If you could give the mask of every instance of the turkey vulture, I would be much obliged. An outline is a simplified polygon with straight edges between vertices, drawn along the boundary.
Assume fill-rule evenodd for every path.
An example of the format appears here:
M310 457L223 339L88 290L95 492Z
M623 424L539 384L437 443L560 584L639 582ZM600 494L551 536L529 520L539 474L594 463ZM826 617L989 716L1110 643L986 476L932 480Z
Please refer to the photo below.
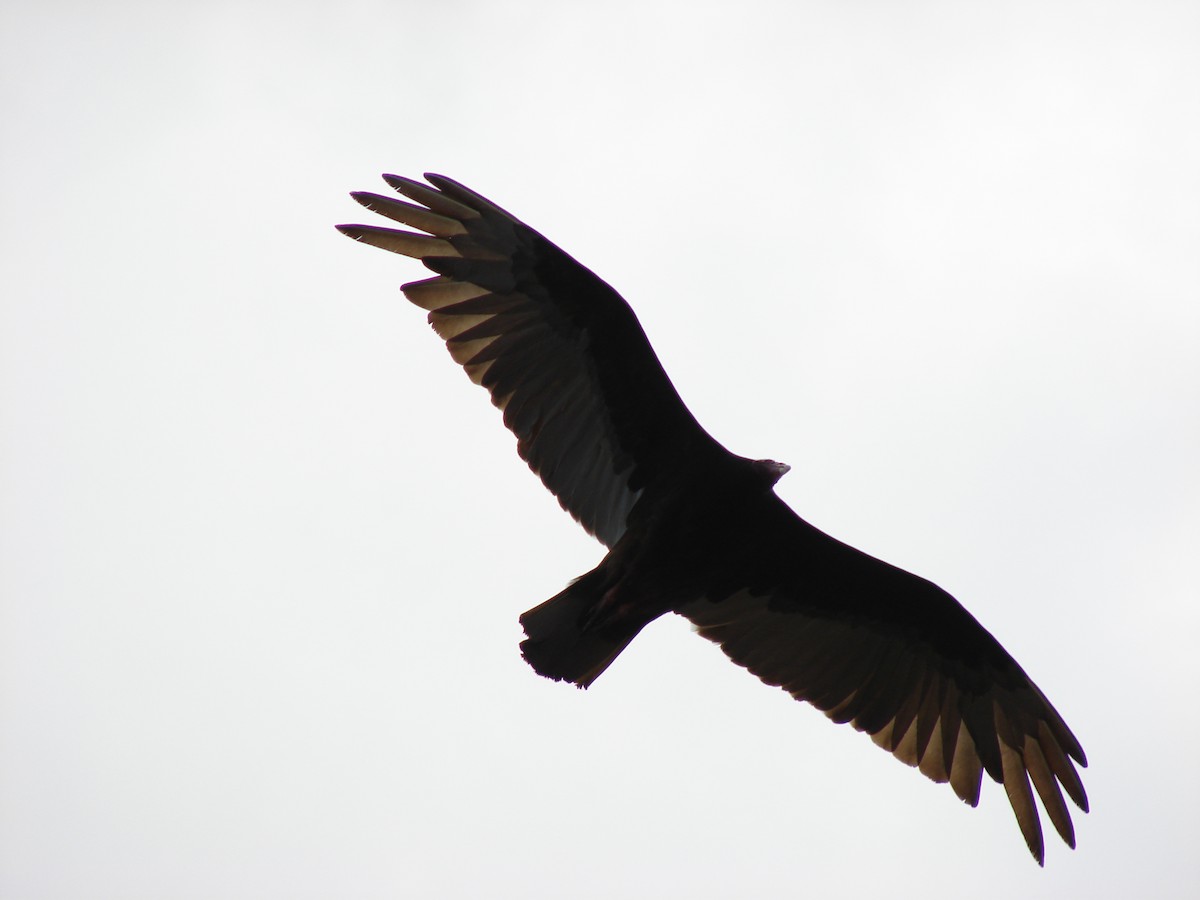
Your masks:
M436 276L402 286L407 299L429 312L429 322L473 381L485 387L518 441L517 451L570 515L609 549L602 561L555 596L523 614L522 656L539 674L587 688L645 626L668 611L682 615L737 663L772 685L871 736L874 742L936 782L949 782L958 797L973 806L978 802L983 771L1003 785L1027 845L1039 864L1045 863L1042 830L1033 790L1063 841L1074 848L1074 830L1063 791L1086 813L1089 804L1074 762L1087 766L1081 745L1041 691L990 633L949 594L932 583L840 543L797 516L772 490L788 465L732 455L692 417L668 378L630 307L615 290L536 231L487 199L446 177L427 174L427 183L385 174L384 181L411 202L369 192L351 193L358 203L417 232L367 225L340 225L340 232L365 243L420 260Z

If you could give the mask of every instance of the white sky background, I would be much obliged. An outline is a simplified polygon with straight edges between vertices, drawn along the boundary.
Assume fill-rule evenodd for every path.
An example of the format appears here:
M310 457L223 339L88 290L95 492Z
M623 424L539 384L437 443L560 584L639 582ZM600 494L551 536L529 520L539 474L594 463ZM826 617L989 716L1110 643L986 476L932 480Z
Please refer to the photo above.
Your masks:
M1191 2L615 4L440 3L4 4L0 20L0 897L37 898L979 896L1195 897L1200 882L1196 721L1200 464L1200 7ZM339 237L334 222L373 221L345 192L385 189L378 172L453 175L520 215L623 291L696 417L733 451L792 463L779 493L817 527L946 586L1007 646L1061 710L1088 750L1092 815L1077 815L1078 851L1047 835L1047 869L1031 862L1001 788L987 781L979 810L732 665L676 617L653 624L588 693L540 679L519 659L517 616L595 564L602 554L521 464L497 414L397 290L420 266Z

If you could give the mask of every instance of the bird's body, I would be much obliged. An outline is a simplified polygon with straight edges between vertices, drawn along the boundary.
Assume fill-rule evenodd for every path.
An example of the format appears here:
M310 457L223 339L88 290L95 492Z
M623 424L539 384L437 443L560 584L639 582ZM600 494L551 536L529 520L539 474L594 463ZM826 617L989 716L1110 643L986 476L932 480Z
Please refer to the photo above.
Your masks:
M744 561L767 549L760 532L771 504L781 504L770 489L782 471L772 461L715 456L709 468L680 467L664 480L665 492L647 490L632 509L626 530L598 567L569 586L563 593L521 617L528 638L522 644L523 655L540 674L588 687L643 626L667 612L680 612L690 602L702 597L718 597L727 592L704 576L715 569L732 574L731 590ZM577 606L584 612L576 629L552 613Z
M796 515L772 490L787 465L732 455L699 426L673 388L631 309L612 288L528 226L479 195L443 176L427 175L430 185L388 175L386 181L421 207L377 194L355 193L359 203L426 234L360 225L338 227L353 238L422 260L438 276L403 286L408 299L430 311L429 320L472 379L486 387L518 440L518 451L570 514L610 549L597 567L522 616L524 657L538 673L587 688L646 624L669 611L683 615L739 665L871 736L877 744L975 805L983 772L1003 784L1030 850L1041 863L1045 853L1033 789L1065 842L1074 847L1073 828L1062 790L1084 811L1088 802L1073 761L1086 766L1082 748L1056 711L1005 649L952 596L933 584L833 539Z

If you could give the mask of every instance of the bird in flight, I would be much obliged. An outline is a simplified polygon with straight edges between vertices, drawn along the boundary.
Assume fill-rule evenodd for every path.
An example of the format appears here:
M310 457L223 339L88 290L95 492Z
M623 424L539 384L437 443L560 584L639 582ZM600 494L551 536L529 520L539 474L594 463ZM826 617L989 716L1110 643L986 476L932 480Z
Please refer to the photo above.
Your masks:
M1087 766L1081 745L1046 697L992 635L949 594L932 583L841 543L799 517L772 490L788 465L733 455L706 432L683 404L630 307L613 288L518 218L452 179L427 173L425 183L389 174L382 177L405 200L365 191L351 194L362 206L415 231L367 225L337 225L347 237L419 260L436 275L403 285L406 299L429 312L428 320L471 379L487 389L517 441L518 453L571 515L609 549L599 565L521 616L523 658L541 675L585 688L595 681L646 624L669 612L682 615L738 665L855 729L935 782L948 782L961 800L977 806L983 773L1003 786L1032 856L1044 865L1044 842L1034 790L1060 838L1074 848L1074 829L1063 792L1085 813L1089 804L1075 764Z

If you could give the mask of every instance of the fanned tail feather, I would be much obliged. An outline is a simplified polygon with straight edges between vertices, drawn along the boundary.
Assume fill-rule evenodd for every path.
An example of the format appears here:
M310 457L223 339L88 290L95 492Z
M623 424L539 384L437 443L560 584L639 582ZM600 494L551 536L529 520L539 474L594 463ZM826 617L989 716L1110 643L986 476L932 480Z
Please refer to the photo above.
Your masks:
M647 623L648 619L596 621L603 595L600 578L593 572L575 581L557 595L524 613L519 619L527 636L520 646L523 657L539 674L557 681L568 681L583 689L589 687L608 667Z

